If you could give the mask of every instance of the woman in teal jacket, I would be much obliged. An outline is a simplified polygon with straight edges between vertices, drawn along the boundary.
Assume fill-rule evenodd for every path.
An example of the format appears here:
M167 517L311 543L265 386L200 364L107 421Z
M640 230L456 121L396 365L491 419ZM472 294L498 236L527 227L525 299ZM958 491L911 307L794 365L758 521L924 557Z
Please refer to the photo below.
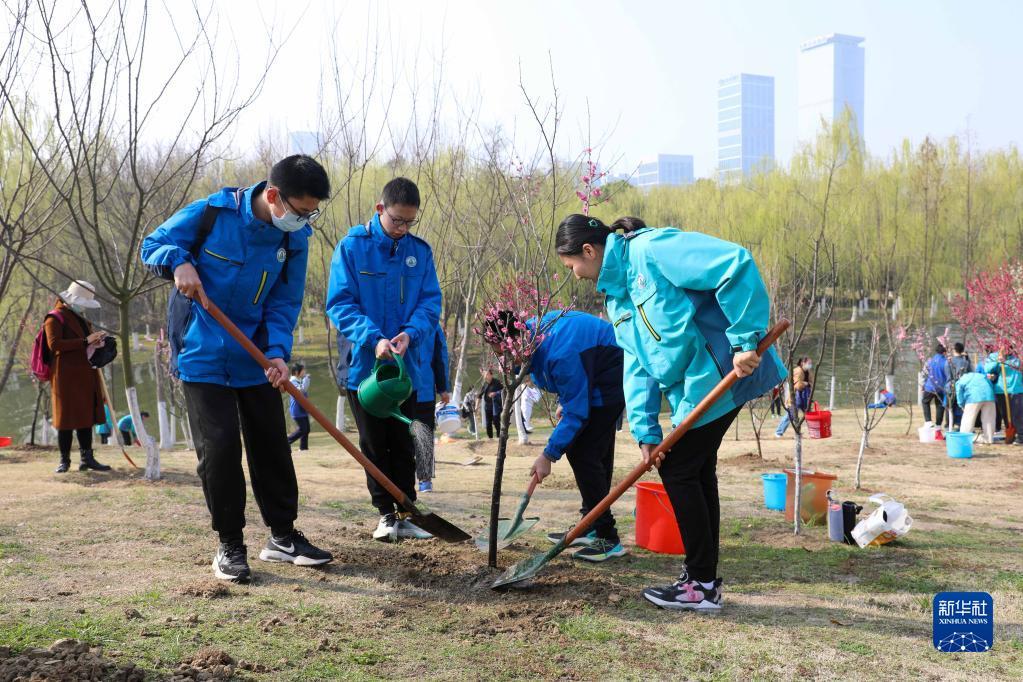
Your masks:
M785 377L784 367L773 348L762 361L755 351L769 324L769 301L762 279L747 249L706 235L669 228L650 229L638 218L620 218L610 228L597 219L575 213L560 223L555 248L562 262L580 279L592 280L602 294L619 345L624 351L624 390L631 433L640 445L644 461L657 465L678 521L686 551L686 564L673 585L644 589L643 596L657 606L675 609L714 610L722 608L722 580L717 575L720 517L716 472L717 453L721 440L744 403L770 390ZM678 425L733 367L742 378L657 462L652 454L663 435L658 419L663 393L672 411L671 424Z

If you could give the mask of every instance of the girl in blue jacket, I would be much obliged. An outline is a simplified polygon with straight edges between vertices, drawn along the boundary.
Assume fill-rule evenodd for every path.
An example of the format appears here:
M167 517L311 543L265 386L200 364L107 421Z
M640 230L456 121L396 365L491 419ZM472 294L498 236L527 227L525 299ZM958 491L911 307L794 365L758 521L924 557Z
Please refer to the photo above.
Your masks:
M559 225L555 246L562 263L580 279L594 281L605 302L618 344L625 351L623 384L630 429L639 444L644 462L657 466L674 509L686 550L686 562L678 579L670 585L645 589L642 596L657 606L674 609L713 610L722 608L722 579L717 576L720 518L716 465L721 440L744 403L772 389L785 375L783 365L773 348L761 360L755 349L769 326L769 301L765 287L750 253L743 247L705 235L671 228L650 229L638 218L620 218L610 228L596 218L574 213ZM663 435L658 416L663 393L671 407L671 423L676 426L733 368L741 378L661 459L652 456Z

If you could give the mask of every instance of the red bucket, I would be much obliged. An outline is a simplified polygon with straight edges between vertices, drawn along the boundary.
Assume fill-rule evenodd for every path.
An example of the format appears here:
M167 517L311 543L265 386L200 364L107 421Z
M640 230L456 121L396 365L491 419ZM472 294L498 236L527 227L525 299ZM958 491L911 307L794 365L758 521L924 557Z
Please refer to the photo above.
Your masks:
M678 524L670 501L662 484L644 481L636 484L636 507L635 520L636 545L657 553L679 555L685 552Z
M831 437L831 419L832 413L827 410L821 410L816 400L813 404L814 410L806 412L805 417L808 433L808 437L812 439L821 439Z
M5 436L0 436L0 447L6 447L12 445L12 438Z

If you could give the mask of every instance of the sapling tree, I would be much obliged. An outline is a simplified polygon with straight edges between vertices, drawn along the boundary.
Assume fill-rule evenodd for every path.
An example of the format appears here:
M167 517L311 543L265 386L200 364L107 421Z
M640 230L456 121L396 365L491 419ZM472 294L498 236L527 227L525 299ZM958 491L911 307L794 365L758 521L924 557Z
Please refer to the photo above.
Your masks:
M859 394L860 408L857 412L857 421L861 431L860 445L857 457L855 480L855 487L858 491L861 486L861 472L865 451L869 446L869 434L879 425L887 413L889 405L885 403L880 407L870 408L874 398L881 388L886 387L885 380L887 369L891 362L892 357L898 353L906 336L905 328L899 327L891 338L886 335L878 323L874 322L871 327L866 363L862 368L863 372L858 379L852 379L852 384L859 384L861 390ZM889 338L893 339L895 344L887 343Z

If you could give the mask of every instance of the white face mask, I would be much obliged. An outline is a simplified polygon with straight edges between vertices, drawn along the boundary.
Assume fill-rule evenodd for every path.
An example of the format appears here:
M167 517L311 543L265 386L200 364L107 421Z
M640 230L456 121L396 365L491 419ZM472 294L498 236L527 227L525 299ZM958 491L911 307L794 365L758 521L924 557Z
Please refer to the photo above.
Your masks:
M808 370L812 370L813 366L813 364L811 363L807 363L804 365L804 369Z
M286 232L293 232L302 229L307 224L307 220L301 218L287 209L282 217L275 216L271 210L272 221L273 225L279 229Z

